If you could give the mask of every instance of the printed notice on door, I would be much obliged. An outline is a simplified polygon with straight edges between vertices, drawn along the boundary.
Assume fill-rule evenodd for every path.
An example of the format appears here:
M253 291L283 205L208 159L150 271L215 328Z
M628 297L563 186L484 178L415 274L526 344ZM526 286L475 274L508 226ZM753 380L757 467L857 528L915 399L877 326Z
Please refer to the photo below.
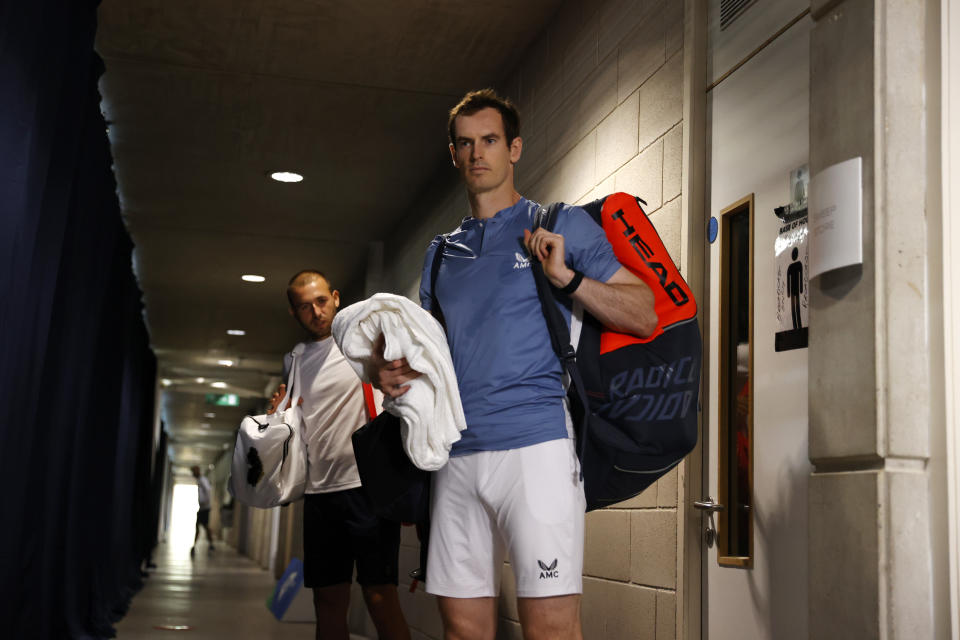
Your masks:
M778 330L775 335L775 351L779 352L793 349L806 348L808 344L808 277L809 267L807 235L808 231L807 216L803 215L797 219L781 224L775 245L777 318Z
M808 166L804 165L790 171L790 185L791 203L782 207L777 207L774 212L779 219L780 225L775 243L777 331L775 335L775 348L777 352L808 347L808 280L809 276L808 235L808 208L809 174Z

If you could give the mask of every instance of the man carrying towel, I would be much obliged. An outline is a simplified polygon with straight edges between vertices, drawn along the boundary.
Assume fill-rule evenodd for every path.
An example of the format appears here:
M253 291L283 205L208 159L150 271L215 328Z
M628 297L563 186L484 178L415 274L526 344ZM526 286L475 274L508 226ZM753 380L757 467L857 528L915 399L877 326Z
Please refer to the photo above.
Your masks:
M514 169L522 150L517 109L490 89L468 93L448 116L450 155L466 186L471 213L448 237L434 292L431 288L431 269L439 238L428 247L420 288L421 305L442 310L467 422L462 439L453 446L449 462L434 477L426 591L437 595L447 639L477 640L495 637L497 597L503 559L508 553L517 582L519 616L525 639L581 639L580 614L585 503L562 381L561 366L553 350L530 268L531 256L541 261L551 285L613 329L641 336L650 336L657 322L652 291L618 262L602 230L582 209L570 206L559 212L554 233L532 227L539 205L522 197L514 188ZM384 362L380 359L378 387L395 398L407 391L405 384L418 375L403 361ZM560 305L569 323L570 306Z
M300 388L308 456L308 475L304 501L304 585L313 588L317 639L349 640L347 621L350 587L355 565L365 602L380 638L387 640L409 640L410 634L400 607L397 591L398 575L399 525L376 517L362 489L351 442L352 433L368 421L361 383L331 337L332 322L340 304L339 294L320 271L308 270L296 274L289 282L287 292L291 314L309 336L299 357ZM268 413L276 410L285 390L283 385L273 395ZM284 359L284 377L289 373L293 357L288 353Z

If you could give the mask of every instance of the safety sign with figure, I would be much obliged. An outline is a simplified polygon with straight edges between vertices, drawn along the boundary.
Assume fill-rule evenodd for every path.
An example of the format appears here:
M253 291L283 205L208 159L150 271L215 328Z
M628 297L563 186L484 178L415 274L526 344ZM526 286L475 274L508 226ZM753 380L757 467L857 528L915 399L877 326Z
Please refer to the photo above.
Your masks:
M777 352L808 347L808 280L809 264L808 260L807 187L809 176L807 166L791 171L791 192L793 199L791 204L775 209L781 223L775 245L777 311L778 330L775 336L775 348Z

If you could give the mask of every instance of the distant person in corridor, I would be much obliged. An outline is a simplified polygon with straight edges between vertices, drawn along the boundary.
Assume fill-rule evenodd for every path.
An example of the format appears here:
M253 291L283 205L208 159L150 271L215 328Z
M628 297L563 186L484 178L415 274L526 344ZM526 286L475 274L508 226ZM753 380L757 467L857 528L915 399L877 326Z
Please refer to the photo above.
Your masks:
M642 336L650 335L658 323L651 289L619 264L601 228L580 208L568 206L559 212L554 232L532 228L539 205L521 196L514 188L514 167L522 153L518 112L512 104L489 90L468 93L448 116L450 156L466 187L471 213L448 235L434 291L431 287L431 269L440 238L429 246L419 287L422 306L442 310L467 422L462 439L453 446L448 464L434 474L426 590L437 596L447 640L493 640L497 630L497 602L502 563L508 553L516 579L519 618L525 640L579 640L582 636L580 620L585 502L565 399L560 362L552 348L530 267L531 258L542 262L549 282L565 297L561 309L569 323L571 302L578 302L608 327ZM377 386L394 398L406 392L406 383L418 375L404 360L386 362L379 358Z
M300 391L308 453L308 475L304 507L304 585L313 589L316 618L316 639L349 640L347 618L351 583L355 565L365 602L381 640L409 640L410 634L400 607L397 591L400 526L377 517L362 489L351 442L352 433L368 421L360 380L345 359L331 336L332 323L340 303L339 293L321 272L307 269L293 276L288 285L289 312L309 336L299 357ZM285 390L283 384L272 398L268 414L276 410ZM289 373L293 356L287 354L284 359L284 377Z
M194 545L191 547L190 554L192 558L195 553L196 543L199 537L201 528L202 527L206 533L208 544L208 553L213 553L214 547L209 528L209 518L211 507L211 485L209 480L201 474L200 466L192 466L191 472L197 482L198 496L198 508L196 521Z

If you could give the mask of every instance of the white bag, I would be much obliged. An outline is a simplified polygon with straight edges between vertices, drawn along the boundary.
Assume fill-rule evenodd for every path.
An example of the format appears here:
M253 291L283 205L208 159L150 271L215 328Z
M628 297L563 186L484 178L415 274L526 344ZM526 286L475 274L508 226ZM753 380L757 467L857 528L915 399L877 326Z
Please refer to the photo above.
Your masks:
M306 446L303 437L303 418L297 394L300 390L299 371L299 357L303 347L299 346L292 351L293 358L286 387L286 393L278 405L278 410L269 415L247 416L241 423L234 450L229 488L234 497L249 506L267 508L290 503L302 497L306 486L308 460ZM290 408L281 411L289 399L293 400Z

